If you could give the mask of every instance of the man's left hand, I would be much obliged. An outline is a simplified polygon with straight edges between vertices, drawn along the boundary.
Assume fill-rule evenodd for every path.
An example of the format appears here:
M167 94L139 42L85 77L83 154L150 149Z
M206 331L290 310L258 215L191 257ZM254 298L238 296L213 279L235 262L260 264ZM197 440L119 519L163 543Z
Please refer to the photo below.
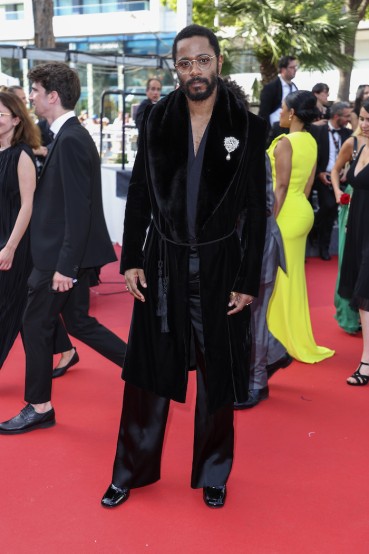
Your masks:
M227 315L232 315L241 311L242 311L245 306L249 305L253 302L254 298L253 296L232 291L230 294L230 300L228 306L234 308L227 312Z
M56 292L66 292L72 288L73 288L73 279L70 277L65 276L56 271L53 276L52 281L52 290Z

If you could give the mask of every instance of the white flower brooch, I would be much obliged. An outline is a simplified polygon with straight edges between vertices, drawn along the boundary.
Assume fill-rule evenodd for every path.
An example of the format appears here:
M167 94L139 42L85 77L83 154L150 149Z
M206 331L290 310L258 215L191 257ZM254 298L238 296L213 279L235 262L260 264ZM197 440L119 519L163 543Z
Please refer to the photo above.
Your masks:
M226 161L231 159L230 153L234 151L238 148L239 144L239 140L234 137L230 136L232 137L226 137L224 140L224 146L228 153L226 157Z

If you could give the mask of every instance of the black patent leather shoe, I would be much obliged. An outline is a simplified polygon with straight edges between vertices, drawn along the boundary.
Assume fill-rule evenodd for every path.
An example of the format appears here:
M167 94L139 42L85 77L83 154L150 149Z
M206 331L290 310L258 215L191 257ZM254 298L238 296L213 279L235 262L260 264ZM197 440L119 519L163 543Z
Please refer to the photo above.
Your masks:
M331 257L328 250L329 249L323 248L321 249L320 250L320 258L325 261L330 261L331 259Z
M55 412L53 408L45 413L37 413L31 404L27 404L17 416L7 421L0 423L0 434L7 435L20 434L39 429L48 428L56 424L55 416Z
M65 366L59 367L54 369L52 377L55 378L63 376L69 368L75 365L79 362L79 356L75 347L73 347L75 352L69 362Z
M268 377L268 379L272 377L279 369L288 367L293 361L293 359L286 351L286 354L281 358L275 362L271 364L266 366L267 373Z
M224 506L225 501L227 493L226 486L209 487L203 487L203 498L205 503L208 507L215 508L220 508Z
M108 507L110 508L115 507L125 502L129 498L130 492L130 488L125 488L121 489L117 487L112 483L108 488L103 497L101 503L104 507Z
M261 389L250 389L248 393L248 397L247 401L243 402L234 402L234 410L241 410L251 408L257 405L260 401L269 398L269 390L268 386Z

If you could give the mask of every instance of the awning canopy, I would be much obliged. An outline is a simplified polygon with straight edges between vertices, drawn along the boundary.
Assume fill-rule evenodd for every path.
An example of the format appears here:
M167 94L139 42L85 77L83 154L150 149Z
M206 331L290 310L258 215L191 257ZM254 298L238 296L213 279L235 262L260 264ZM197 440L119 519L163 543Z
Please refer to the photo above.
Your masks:
M129 56L119 53L108 53L100 54L96 53L82 52L77 50L39 49L34 47L11 45L0 45L0 57L22 60L23 59L43 61L57 61L77 63L90 63L94 65L111 66L143 67L158 69L168 65L168 58L155 55L139 56L141 57Z

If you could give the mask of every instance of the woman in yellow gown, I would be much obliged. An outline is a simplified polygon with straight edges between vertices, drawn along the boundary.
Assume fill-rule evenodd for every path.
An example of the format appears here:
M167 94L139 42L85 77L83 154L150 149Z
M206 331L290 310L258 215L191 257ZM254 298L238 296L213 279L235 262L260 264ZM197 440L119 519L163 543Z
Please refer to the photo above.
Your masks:
M287 274L278 269L274 291L269 304L267 318L269 330L285 347L290 355L297 360L308 363L318 362L333 355L334 351L316 344L312 331L307 292L305 272L305 253L307 236L313 224L314 217L312 207L307 199L310 193L315 173L317 154L317 145L315 140L305 127L317 118L316 98L311 92L299 90L289 94L283 101L279 126L289 128L289 134L277 137L269 147L268 152L272 165L275 200L274 213L282 235L286 258Z

